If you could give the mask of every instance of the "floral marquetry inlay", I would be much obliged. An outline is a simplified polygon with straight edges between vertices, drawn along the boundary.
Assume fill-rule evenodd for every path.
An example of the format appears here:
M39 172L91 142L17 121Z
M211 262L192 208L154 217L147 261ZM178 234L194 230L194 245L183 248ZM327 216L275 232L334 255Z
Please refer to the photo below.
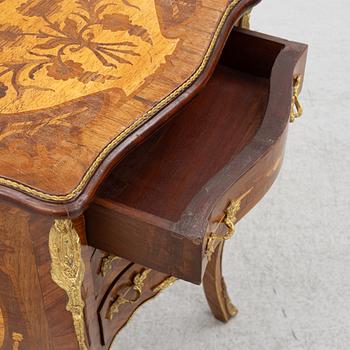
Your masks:
M0 0L0 193L12 197L25 194L22 198L31 207L34 203L31 198L58 203L74 203L79 196L83 202L89 200L95 186L106 174L106 170L119 159L120 151L139 141L138 128L142 134L154 127L153 118L162 125L167 114L176 110L182 98L186 98L199 89L201 76L208 74L220 47L219 43L227 34L227 25L233 26L246 4L252 5L255 0Z
M0 6L0 114L6 114L23 112L51 107L80 97L111 88L120 88L127 96L134 91L165 61L165 57L173 52L177 43L177 39L166 39L160 31L154 0L129 0L2 0Z

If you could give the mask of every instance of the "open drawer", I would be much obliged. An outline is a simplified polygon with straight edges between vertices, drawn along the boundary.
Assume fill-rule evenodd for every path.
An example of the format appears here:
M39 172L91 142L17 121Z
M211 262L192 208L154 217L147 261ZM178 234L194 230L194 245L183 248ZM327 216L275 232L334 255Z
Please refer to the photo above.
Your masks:
M234 223L244 216L262 197L273 183L281 166L289 121L293 91L293 80L301 84L294 91L300 89L305 67L307 46L242 29L235 29L230 35L220 60L210 79L195 98L149 138L131 152L115 168L100 189L94 202L85 214L88 244L121 257L164 273L199 284L211 253L222 237L231 235Z

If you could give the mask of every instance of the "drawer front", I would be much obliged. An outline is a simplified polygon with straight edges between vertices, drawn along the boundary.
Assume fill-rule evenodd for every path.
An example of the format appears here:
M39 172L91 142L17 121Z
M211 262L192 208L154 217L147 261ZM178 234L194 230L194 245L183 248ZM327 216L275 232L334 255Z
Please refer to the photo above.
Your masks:
M143 303L157 295L160 291L171 285L175 280L168 275L149 269L137 264L133 264L121 274L107 293L102 301L98 311L101 333L101 338L104 345L110 345L113 339L118 332L128 321L132 315Z
M221 198L217 202L210 216L207 231L206 238L204 241L204 254L208 261L220 242L230 239L235 233L235 224L248 213L262 198L273 184L279 172L282 165L287 134L287 128L278 141L270 148L269 152L256 163L242 178L229 188Z

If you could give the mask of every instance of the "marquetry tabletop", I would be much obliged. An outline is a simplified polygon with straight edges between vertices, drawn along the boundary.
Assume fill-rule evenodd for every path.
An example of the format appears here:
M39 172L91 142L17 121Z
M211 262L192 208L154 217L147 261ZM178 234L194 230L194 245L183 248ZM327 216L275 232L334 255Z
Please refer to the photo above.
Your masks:
M0 6L0 192L11 193L15 191L43 201L62 203L75 200L98 172L106 172L112 161L114 151L129 139L135 138L128 145L136 141L135 130L147 124L180 97L200 78L212 56L222 31L234 12L254 3L250 0L175 0L171 1L157 0L1 0Z

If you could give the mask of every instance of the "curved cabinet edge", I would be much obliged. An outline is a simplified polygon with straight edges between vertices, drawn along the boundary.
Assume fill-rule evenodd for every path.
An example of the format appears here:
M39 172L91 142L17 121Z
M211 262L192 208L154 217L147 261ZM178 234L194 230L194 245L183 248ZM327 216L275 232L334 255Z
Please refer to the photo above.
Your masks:
M141 126L116 147L113 150L102 162L83 190L72 201L62 202L45 201L19 190L0 185L0 201L13 202L18 206L39 212L43 214L57 217L62 216L77 217L85 210L92 201L96 192L103 181L117 164L135 147L158 128L164 124L199 92L210 78L217 64L226 41L232 29L237 22L249 9L258 4L262 0L241 0L233 9L226 19L216 40L214 48L208 61L204 69L195 82L179 96L151 119Z
M229 203L237 199L242 199L241 208L237 215L237 220L241 219L267 192L277 177L283 161L285 145L288 131L292 93L292 85L293 77L300 74L304 76L307 53L307 45L281 40L285 45L275 60L271 73L269 100L261 126L255 136L247 146L223 169L211 179L193 199L187 208L178 224L178 232L188 232L194 219L197 223L202 223L202 227L197 227L198 232L209 233L218 225L218 218L222 217ZM205 251L207 240L203 236L203 251Z

